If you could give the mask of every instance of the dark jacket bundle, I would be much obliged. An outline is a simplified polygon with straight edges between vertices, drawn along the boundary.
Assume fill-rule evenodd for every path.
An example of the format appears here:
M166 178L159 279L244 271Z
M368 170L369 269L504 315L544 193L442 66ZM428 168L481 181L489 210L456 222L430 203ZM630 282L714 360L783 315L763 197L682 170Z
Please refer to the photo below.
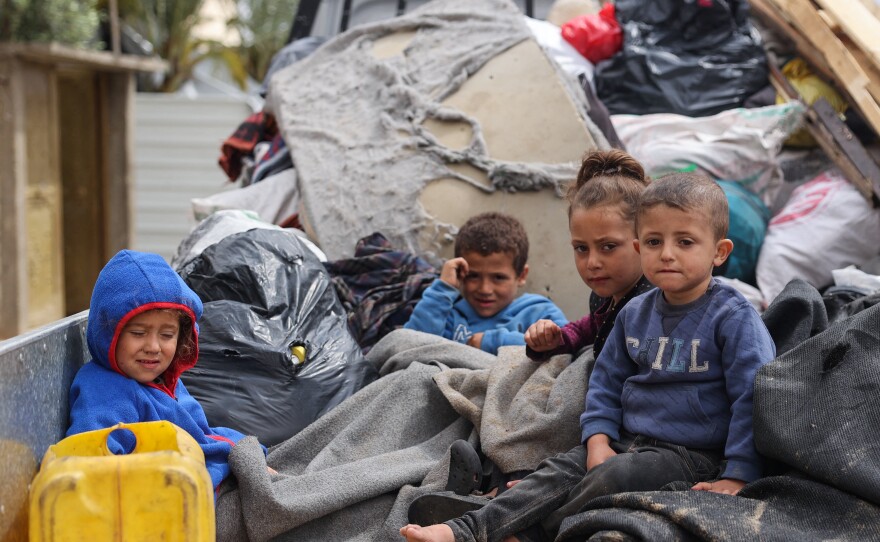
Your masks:
M377 232L358 240L353 258L338 260L324 264L330 274L337 293L348 314L349 329L365 353L377 342L390 332L403 326L409 319L423 292L438 276L436 270L426 261L411 253L396 250L383 234Z

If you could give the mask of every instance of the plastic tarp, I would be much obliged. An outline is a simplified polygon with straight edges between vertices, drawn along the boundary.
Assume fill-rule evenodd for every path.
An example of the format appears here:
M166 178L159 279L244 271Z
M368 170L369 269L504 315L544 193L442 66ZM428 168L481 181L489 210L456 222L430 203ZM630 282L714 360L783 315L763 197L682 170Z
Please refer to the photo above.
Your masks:
M359 347L347 329L346 316L323 264L298 236L285 230L258 228L225 236L182 265L177 271L204 302L204 315L200 322L200 353L198 365L181 376L189 391L203 406L210 424L231 427L249 435L256 435L265 446L283 442L378 377L376 371L363 357ZM208 227L193 235L209 234ZM305 352L302 363L296 354Z

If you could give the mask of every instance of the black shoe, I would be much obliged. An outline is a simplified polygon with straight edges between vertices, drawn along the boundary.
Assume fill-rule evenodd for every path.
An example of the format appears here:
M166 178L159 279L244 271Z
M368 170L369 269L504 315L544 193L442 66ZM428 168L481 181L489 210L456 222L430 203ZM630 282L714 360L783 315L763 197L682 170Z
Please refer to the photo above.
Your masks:
M476 450L465 440L457 440L450 447L450 456L448 480L445 489L459 495L466 496L479 489L482 481L482 464Z
M477 510L489 503L491 499L487 497L464 495L458 495L449 491L426 494L418 497L411 503L408 512L408 519L409 523L426 526L442 523L449 520L457 518L469 511Z

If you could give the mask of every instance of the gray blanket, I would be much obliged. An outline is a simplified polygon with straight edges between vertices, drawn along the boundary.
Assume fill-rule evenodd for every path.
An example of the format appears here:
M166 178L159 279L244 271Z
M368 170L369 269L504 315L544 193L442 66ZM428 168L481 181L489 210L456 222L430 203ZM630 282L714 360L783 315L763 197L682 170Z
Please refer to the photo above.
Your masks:
M367 356L384 376L351 397L291 439L271 449L266 459L255 439L244 439L233 449L229 460L235 480L225 483L218 498L218 540L398 540L398 529L407 522L408 505L420 494L443 489L448 475L449 445L459 438L483 443L484 452L505 471L534 468L542 458L570 449L579 441L578 423L591 355L583 355L570 364L570 356L559 356L543 364L528 360L522 347L506 347L497 358L467 346L416 331L400 330L385 336ZM267 464L279 473L270 475Z
M573 362L568 355L556 356L544 363L533 362L525 358L523 347L501 347L497 361L489 369L478 371L454 369L439 373L433 378L446 398L457 412L477 427L483 452L504 472L534 470L541 461L551 455L567 451L580 443L579 415L584 411L588 367L593 361L591 348Z
M812 541L861 542L880 539L880 508L836 488L796 475L763 478L748 485L736 496L689 490L634 493L626 493L595 499L587 504L583 512L564 521L556 542L597 541L701 541L724 542L758 541L801 542Z

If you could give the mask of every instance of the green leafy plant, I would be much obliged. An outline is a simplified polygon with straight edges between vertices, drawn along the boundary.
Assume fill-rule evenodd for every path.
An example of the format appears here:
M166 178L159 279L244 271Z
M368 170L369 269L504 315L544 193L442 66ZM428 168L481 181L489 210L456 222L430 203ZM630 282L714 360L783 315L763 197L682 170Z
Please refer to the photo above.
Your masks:
M243 63L235 48L231 48L216 40L201 39L194 36L193 30L201 21L199 14L204 0L120 0L119 9L122 20L130 27L153 45L154 52L169 63L169 70L154 89L161 92L174 92L185 82L192 77L195 66L206 59L216 59L227 67L232 77L240 87L245 88L247 73Z
M102 45L97 36L100 18L96 0L0 0L0 41L45 42L55 42L81 48L100 48Z
M118 0L118 12L122 24L151 44L153 53L169 62L169 70L157 81L143 81L152 91L173 92L192 77L196 65L208 59L216 60L227 68L232 78L241 88L245 88L248 76L260 81L264 78L272 58L286 43L299 0L222 0L235 8L235 14L226 24L240 35L240 44L229 46L215 40L195 37L194 30L201 21L200 13L205 0ZM109 9L107 0L0 0L0 41L23 41L58 42L79 47L101 48L103 44L97 38L102 15L106 20Z
M286 43L300 0L239 0L236 4L237 15L227 23L241 34L241 44L238 48L238 53L249 75L259 81L264 78L272 58Z

